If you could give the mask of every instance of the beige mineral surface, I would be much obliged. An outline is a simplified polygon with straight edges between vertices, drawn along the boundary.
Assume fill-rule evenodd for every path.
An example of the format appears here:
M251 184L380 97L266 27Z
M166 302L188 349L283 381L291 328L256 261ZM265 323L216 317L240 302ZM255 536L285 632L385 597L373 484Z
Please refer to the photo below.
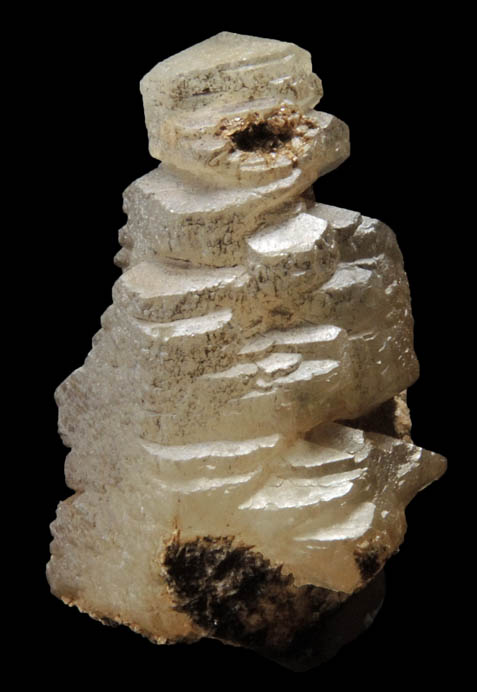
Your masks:
M65 465L66 481L75 494L59 503L47 573L52 593L96 618L126 624L159 643L211 635L227 641L285 649L297 630L367 585L402 543L406 527L404 509L413 496L445 471L445 459L411 444L404 392L418 377L408 285L395 235L384 223L355 212L315 202L310 186L316 178L338 166L349 154L348 128L335 117L313 109L322 97L321 81L312 72L310 55L293 44L223 32L156 65L141 81L151 154L163 163L128 186L123 199L128 222L120 232L121 249L115 261L124 269L84 365L57 388L60 434L70 450ZM251 575L260 573L262 582L252 605L239 593ZM236 615L234 628L219 620L217 602ZM283 631L285 610L291 627Z

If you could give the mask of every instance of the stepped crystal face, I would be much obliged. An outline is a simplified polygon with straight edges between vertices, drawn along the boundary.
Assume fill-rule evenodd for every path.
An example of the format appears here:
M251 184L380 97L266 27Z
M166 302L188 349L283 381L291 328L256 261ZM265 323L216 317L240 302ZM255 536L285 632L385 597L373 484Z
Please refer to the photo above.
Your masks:
M65 463L66 481L75 494L59 503L47 573L53 594L95 618L125 624L158 643L193 640L206 636L254 648L281 661L307 667L296 641L305 637L320 660L322 628L352 602L364 602L374 588L376 610L379 576L387 559L400 547L406 528L404 509L413 496L445 471L445 459L412 444L404 391L418 378L408 284L395 235L382 221L315 201L311 185L318 177L339 165L349 154L348 127L336 117L314 109L323 94L320 79L312 72L310 54L290 43L223 32L158 64L140 81L151 153L161 165L131 184L123 194L128 223L119 233L122 247L115 260L123 270L85 363L57 388L60 434L70 450Z

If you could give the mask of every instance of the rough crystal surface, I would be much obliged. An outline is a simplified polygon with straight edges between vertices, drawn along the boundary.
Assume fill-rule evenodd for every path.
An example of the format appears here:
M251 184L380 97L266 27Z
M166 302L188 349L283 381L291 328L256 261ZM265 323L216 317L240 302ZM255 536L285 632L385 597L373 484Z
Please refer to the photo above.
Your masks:
M315 201L309 185L343 161L349 153L348 128L334 116L312 110L322 96L321 81L312 73L310 55L292 44L224 32L158 64L141 81L151 154L163 163L127 187L123 199L129 222L120 232L121 249L115 260L124 269L84 364L56 389L61 437L70 449L65 466L66 479L74 494L59 504L47 573L53 593L96 618L124 623L159 643L210 636L282 655L301 631L369 585L402 542L406 527L404 508L414 495L445 471L445 459L412 444L404 392L418 377L408 285L395 235L383 222ZM253 603L235 596L252 574L259 575ZM285 629L277 602L289 616ZM233 608L234 620L216 614ZM201 590L208 598L196 605Z

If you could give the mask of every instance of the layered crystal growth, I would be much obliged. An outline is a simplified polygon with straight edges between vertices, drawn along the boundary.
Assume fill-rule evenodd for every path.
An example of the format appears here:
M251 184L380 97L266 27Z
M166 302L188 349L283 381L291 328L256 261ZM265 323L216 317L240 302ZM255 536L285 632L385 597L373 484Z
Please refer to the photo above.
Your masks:
M160 643L208 636L278 652L287 649L297 633L366 587L401 544L406 528L404 509L413 496L445 471L445 459L411 444L403 392L418 378L408 284L395 235L384 223L361 214L315 202L311 183L346 159L349 153L348 128L335 117L313 109L322 97L321 81L312 72L310 54L292 44L224 32L156 65L140 82L151 153L163 163L125 189L123 205L129 219L119 235L122 248L115 259L124 272L113 287L113 304L106 311L86 362L56 389L60 434L70 450L65 465L66 480L74 494L59 504L47 574L53 593L97 619L122 623ZM239 599L240 615L230 599L251 572L263 576L254 603ZM360 429L361 419L393 408L385 435L377 423ZM212 615L225 597L231 619L221 623ZM284 630L281 613L269 605L287 601L290 624Z

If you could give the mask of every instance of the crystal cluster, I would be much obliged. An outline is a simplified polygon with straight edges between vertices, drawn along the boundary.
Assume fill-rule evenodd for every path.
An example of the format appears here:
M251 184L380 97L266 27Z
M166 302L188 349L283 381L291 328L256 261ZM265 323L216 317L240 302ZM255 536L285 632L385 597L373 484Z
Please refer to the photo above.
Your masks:
M336 117L314 109L323 94L320 79L312 73L310 54L292 44L223 32L158 64L140 81L151 155L163 163L127 187L123 198L128 221L119 233L122 247L115 260L124 272L113 288L113 304L105 311L86 362L56 389L60 432L70 450L65 463L66 481L75 493L59 504L47 574L53 593L97 619L125 624L158 643L213 637L280 656L295 646L298 634L315 629L321 618L344 607L351 595L364 591L403 541L406 526L404 508L417 492L445 472L445 459L411 444L404 392L418 377L408 285L395 235L383 222L315 201L311 185L318 177L338 166L349 154L348 127Z

